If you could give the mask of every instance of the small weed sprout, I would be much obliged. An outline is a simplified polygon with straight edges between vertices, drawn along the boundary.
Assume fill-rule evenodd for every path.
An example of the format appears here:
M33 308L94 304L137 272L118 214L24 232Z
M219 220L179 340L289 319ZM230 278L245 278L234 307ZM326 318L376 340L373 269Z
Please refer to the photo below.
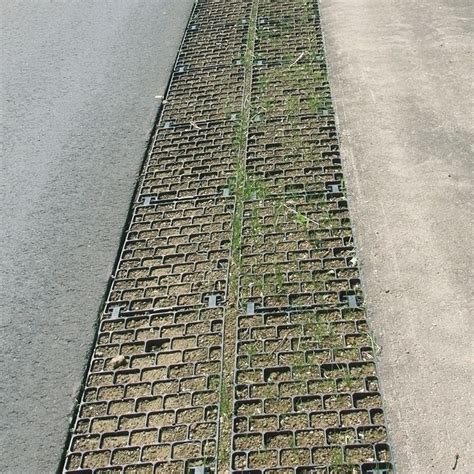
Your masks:
M319 97L314 96L310 96L308 100L308 104L309 106L312 111L316 111L322 106L322 102Z
M348 368L344 368L344 373L342 376L341 380L341 384L342 388L347 389L345 390L350 390L352 383L355 379L352 377Z
M259 353L259 348L257 343L253 343L246 346L246 352L250 359L251 359Z
M223 382L221 385L220 396L219 405L221 417L227 418L230 412L229 398L227 393L226 386Z
M299 226L304 228L307 229L309 220L308 219L305 215L297 211L295 211L294 218L295 223Z
M339 449L336 451L332 451L330 459L330 465L333 467L339 466L343 464L343 455L341 450Z
M275 267L275 282L276 292L280 294L283 290L285 282L285 276L279 264L278 263Z
M299 99L294 96L290 96L286 98L286 102L285 107L287 110L288 115L295 115L298 113L299 105Z

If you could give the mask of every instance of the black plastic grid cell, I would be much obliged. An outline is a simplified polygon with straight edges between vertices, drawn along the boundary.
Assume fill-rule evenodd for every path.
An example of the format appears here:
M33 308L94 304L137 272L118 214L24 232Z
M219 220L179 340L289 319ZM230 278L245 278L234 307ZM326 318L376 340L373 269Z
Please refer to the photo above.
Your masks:
M342 172L337 135L333 117L296 116L285 118L276 118L253 122L249 131L248 147L246 165L247 174L268 194L294 193L303 192L324 192L332 182L342 190Z
M203 305L173 311L121 313L117 319L107 312L103 315L95 348L66 461L66 472L76 472L82 468L101 473L103 469L126 469L126 465L133 465L137 471L151 469L169 461L182 468L191 461L195 466L213 464L216 455L218 412L218 400L222 355L223 307L208 308Z
M145 166L139 189L138 200L142 203L146 197L152 200L168 200L208 196L215 196L225 194L230 179L233 175L237 158L234 143L238 125L233 120L219 123L201 123L196 127L192 125L166 128L160 128L157 133L156 139Z
M301 63L303 64L255 67L253 73L252 102L252 115L262 120L274 117L292 117L296 115L304 115L325 116L333 114L330 91L325 68L317 63Z
M333 469L354 468L354 472L365 472L368 465L380 465L390 462L390 454L381 406L381 400L373 359L372 341L362 309L341 308L325 309L309 307L304 310L276 310L261 309L251 314L241 313L237 321L237 339L232 448L232 468L237 472L248 472L255 469L266 469L295 469L288 472L315 472L311 469ZM345 351L350 354L346 359L342 355ZM305 465L309 471L302 470Z
M230 68L211 67L205 69L191 70L180 72L174 72L171 84L162 113L160 124L170 123L175 124L227 119L240 114L242 109L244 69L240 67Z
M226 281L230 247L230 225L234 203L234 199L221 197L174 201L165 201L148 205L139 205L135 208L106 305L107 309L118 306L126 310L146 310L195 305L205 302L209 295L214 295L221 301L225 300L227 288Z
M283 7L277 10L268 8L265 4L261 5L259 3L258 10L258 14L256 22L257 31L264 29L271 31L291 31L297 29L306 29L307 26L313 31L320 32L320 22L319 15L315 13L314 6L310 7L293 4L293 8L289 8L289 11L285 11Z

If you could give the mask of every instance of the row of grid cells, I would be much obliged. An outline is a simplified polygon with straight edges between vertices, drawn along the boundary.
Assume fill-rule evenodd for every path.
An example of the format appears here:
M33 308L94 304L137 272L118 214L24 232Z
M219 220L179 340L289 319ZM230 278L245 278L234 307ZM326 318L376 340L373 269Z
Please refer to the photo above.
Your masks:
M278 285L279 283L286 283L311 284L312 288L330 292L339 291L343 291L348 293L355 292L360 290L360 284L359 275L357 267L344 268L336 270L330 269L319 269L313 270L308 268L285 272L282 268L284 279L282 282L278 282L278 275L270 270L274 267L267 264L262 265L254 265L246 267L239 277L239 287L241 292L242 298L248 297L256 291L265 289L267 285ZM340 240L337 238L330 238L332 242ZM352 239L352 237L344 237L344 239Z
M265 380L288 379L307 377L318 375L321 364L329 364L323 371L327 371L334 365L352 362L364 363L373 361L373 350L371 346L359 347L346 346L344 338L339 335L330 335L320 336L322 339L314 339L319 336L309 334L304 337L288 337L284 339L269 337L259 343L265 347L275 347L271 353L259 352L257 340L250 340L241 344L240 350L249 352L237 355L237 365L239 369L246 370L249 377L256 377L259 381L262 374L253 372L253 370L267 369L263 375ZM358 390L378 390L378 381L372 377L366 380L356 379L347 372L341 376L335 385L336 389L347 388ZM315 326L311 329L317 332L324 332L325 328ZM269 367L281 367L271 372ZM258 329L254 329L253 333L259 333Z
M306 252L304 258L346 257L353 256L354 252L351 237L326 236L335 227L328 227L328 223L333 223L337 229L346 228L348 213L343 209L329 211L301 213L295 209L291 208L283 209L283 212L290 211L290 217L295 221L301 220L299 227L289 230L278 232L274 224L280 223L287 224L283 218L267 219L263 216L259 219L258 210L254 208L246 214L249 219L244 219L242 255L251 255L261 252L289 252L296 252L303 256L302 252ZM262 261L274 261L280 258L262 258ZM309 224L315 224L310 229ZM278 201L274 208L278 208Z
M299 193L321 193L327 190L329 186L335 185L340 187L343 186L342 177L342 170L339 164L325 167L318 165L316 161L311 159L300 159L301 155L292 162L292 156L289 152L284 158L280 158L277 154L266 154L266 156L252 154L247 164L247 171L249 176L264 193L270 195L292 194Z
M99 449L122 448L137 448L141 446L162 444L165 450L172 446L168 443L183 441L190 439L202 442L214 438L217 431L217 425L215 421L206 421L206 412L200 408L184 408L175 413L171 410L152 412L147 414L123 415L119 417L117 425L122 427L112 431L93 431L93 434L78 434L73 436L70 449L71 452L85 452ZM142 461L150 461L150 459L142 459Z
M377 420L383 419L383 411L379 408L371 409L358 409L334 411L328 410L311 412L309 418L304 418L308 425L301 423L303 416L299 420L298 427L291 426L287 433L293 433L289 440L287 436L281 437L287 439L275 439L274 434L282 431L273 430L278 412L274 412L272 415L254 416L237 416L234 420L234 431L238 436L239 443L234 443L233 449L245 450L252 448L252 444L245 444L245 437L252 433L259 435L254 437L253 447L265 445L275 448L291 447L287 442L300 447L320 445L342 444L338 434L350 435L349 441L368 442L384 442L387 438L386 429L383 423ZM284 405L292 402L287 400L282 400L281 404ZM263 439L259 436L264 433L270 433ZM264 426L266 420L271 420L268 426Z
M317 429L325 427L337 430L342 427L338 423L342 413L346 415L361 416L362 410L380 409L380 394L376 392L354 393L340 393L336 395L327 394L318 396L304 395L305 381L298 383L300 394L296 396L278 396L274 398L260 399L245 399L235 402L235 419L242 422L242 426L248 426L249 431L275 431ZM279 388L283 392L286 387L296 389L296 385L291 386L282 382ZM366 432L362 434L367 442L370 437L376 438L376 433L370 434ZM332 443L339 443L341 441L328 436L327 442ZM350 433L355 433L355 429L346 427ZM380 426L376 426L376 431L382 431ZM320 444L325 444L326 440L322 439Z
M244 209L243 214L244 220L242 234L243 238L258 237L262 238L269 233L279 236L289 242L294 239L287 237L295 234L299 237L293 240L299 240L304 237L310 249L316 238L328 235L326 231L330 231L336 228L348 227L350 223L346 200L341 193L322 193L289 194L270 198L264 197L244 202Z
M320 251L319 258L324 258L330 255L334 257L348 257L352 255L352 241L344 238L341 246L332 245L337 243L339 238L349 237L343 229L350 229L350 222L346 201L340 194L334 198L327 193L317 194L292 194L251 200L244 202L242 234L243 246L249 254L260 251L271 250L275 252L289 252ZM269 256L260 259L261 262L274 261L280 259ZM309 254L304 258L310 258Z
M167 443L191 439L197 441L201 440L205 441L216 433L217 406L217 390L179 392L174 379L162 383L161 390L170 393L164 393L160 396L148 397L142 397L131 400L120 400L110 416L99 416L79 419L75 429L81 441L92 438L96 439L99 434L99 447L119 447L127 443L131 446L155 443ZM109 434L123 432L120 440ZM72 449L77 451L83 445L75 446L73 437ZM91 415L89 411L84 415ZM107 446L103 446L105 439ZM84 406L89 408L92 404ZM164 384L169 384L167 389ZM91 449L97 449L96 445Z
M146 364L142 371L138 369L123 370L117 373L109 372L100 372L92 373L88 378L88 388L94 388L105 397L112 397L120 391L125 379L138 380L141 372L145 378L157 373L165 373L167 377L162 380L151 385L138 381L129 383L134 385L125 391L130 394L141 393L151 389L152 395L135 398L103 401L86 403L80 408L84 415L105 414L116 414L121 410L136 412L144 409L148 406L156 409L169 408L175 403L181 403L185 400L193 405L202 403L202 400L215 391L219 373L220 360L212 360L204 362L175 364L168 366ZM206 382L211 383L211 388L193 392L183 392L179 397L165 392L179 386L202 384ZM119 382L114 385L120 385L119 389L112 390L112 381L115 377ZM188 384L181 384L181 379L185 379ZM211 377L207 382L202 377ZM213 348L212 353L218 353ZM91 392L87 391L89 396Z
M114 344L100 344L96 346L91 367L91 373L111 371L119 366L132 369L146 365L154 366L195 363L197 372L201 372L209 365L213 366L212 361L220 360L221 354L220 345L208 347L200 347L197 341L210 339L214 336L220 336L222 331L222 320L214 320L210 325L203 322L190 323L186 329L191 335L173 338L161 337L156 334L154 339L131 341ZM172 326L168 329L176 330L178 326ZM128 337L129 332L120 334Z
M151 351L155 346L155 340L164 339L167 345L161 345L168 350L187 349L200 346L202 341L198 340L207 333L218 333L222 326L222 308L208 308L198 307L185 309L180 311L162 312L142 315L138 314L128 315L126 317L110 319L105 318L102 322L100 331L98 336L97 345L130 343L143 341L145 345L145 351Z
M285 156L289 155L296 159L308 159L314 154L317 161L314 165L325 166L339 164L337 157L329 154L337 155L339 150L337 139L337 134L333 117L317 117L310 115L302 115L292 117L270 118L252 123L249 132L249 151L258 154L264 153L278 161L285 161Z
M184 72L175 71L173 75L162 113L160 123L196 123L204 121L228 119L241 112L243 95L244 69L240 67L230 68L211 67L205 69L182 71Z
M300 1L288 0L259 0L258 11L259 17L267 18L271 20L279 20L282 18L297 19L309 20L313 18L316 20L319 18L318 0L304 0Z
M281 309L269 310L253 308L253 311L238 315L238 331L242 330L242 335L238 335L240 339L251 336L253 328L268 327L298 327L301 335L306 334L306 328L311 326L316 323L323 324L327 327L331 326L330 332L346 336L355 332L360 333L366 333L368 330L364 308L340 308L322 309L318 307L308 307L301 310ZM270 332L271 335L277 336L278 332ZM254 338L259 339L262 335L259 335ZM286 332L283 337L288 334Z
M333 446L323 446L303 448L273 449L242 451L233 453L232 460L233 472L240 474L258 474L262 472L276 474L288 474L294 472L298 474L312 473L319 474L336 472L359 473L371 473L380 466L391 467L387 464L375 462L377 455L376 446L369 444L354 444L356 445ZM388 451L387 445L383 444L378 448L379 452ZM390 469L381 471L386 473L394 471ZM292 468L296 471L288 470Z
M257 257L252 255L242 257L242 272L239 278L239 297L243 306L251 304L256 307L264 307L269 304L261 301L262 298L277 298L281 295L283 303L270 305L273 307L278 306L286 306L283 302L288 301L288 296L292 294L292 303L296 304L299 300L298 295L310 295L310 300L315 299L314 304L358 307L363 305L363 294L361 293L358 279L352 279L346 282L339 280L327 282L328 287L322 288L322 284L317 278L322 276L326 277L328 273L333 274L344 272L349 273L356 269L353 259L340 258L322 259L307 259L295 261L284 260L262 263L257 261ZM311 275L313 279L299 285L304 292L284 292L288 290L294 290L297 284L289 279L297 276ZM304 302L305 296L302 296L301 301L297 304L305 306Z
M282 30L291 30L309 26L313 29L320 29L320 18L313 9L302 5L297 5L293 3L293 8L289 4L286 11L280 7L281 8L265 8L265 5L259 5L257 20L257 27Z
M352 433L356 432L358 427L364 428L357 434L361 441L370 441L379 442L385 439L386 433L384 426L385 422L383 412L380 408L371 408L367 409L354 409L335 411L314 411L309 418L309 426L292 428L284 433L291 432L294 436L290 442L297 446L319 445L330 444L334 438L329 436L336 430L350 428ZM269 435L265 441L267 444L278 430L273 428L278 425L277 420L278 412L274 415L242 416L234 418L233 423L234 436L238 436L241 442L234 444L233 449L247 449L243 438L251 433L257 434L255 441L264 433ZM280 446L275 445L271 447L291 447L286 445L287 439L285 439ZM367 428L375 428L376 432L371 433ZM277 439L272 440L276 443ZM255 442L254 446L259 445Z
M327 372L337 367L340 371L348 362L327 363L319 365L314 363L319 361L318 354L323 351L312 350L314 351L305 351L308 363L303 362L293 366L261 367L258 360L253 369L239 369L242 379L254 378L257 382L236 385L236 408L242 407L241 414L255 410L258 411L264 409L266 413L280 412L302 411L304 407L314 409L341 408L336 404L347 403L345 393L377 393L373 390L378 389L378 381L376 377L370 376L353 377L349 371L334 379L318 378L321 372ZM282 360L301 359L302 351L296 354L281 352L276 358ZM367 362L350 362L360 370ZM248 366L248 360L244 360L243 367ZM254 360L259 356L255 355ZM264 381L259 377L263 376Z
M192 236L222 231L228 221L233 209L233 199L202 198L184 201L167 201L154 205L135 206L134 213L126 239L134 241L148 239L152 244L156 241L159 245L163 245L167 239L166 243L171 245L180 243L179 239L171 243L174 236L178 239L181 235L190 236L188 240L194 241ZM187 239L182 237L181 241L186 243Z
M327 275L329 271L335 274L339 274L343 272L350 273L356 268L355 263L353 259L339 258L322 259L322 258L293 260L283 259L275 261L271 258L265 262L260 261L252 254L242 256L242 274L247 274L251 275L252 283L258 285L263 285L272 282L278 286L282 286L285 282L284 278L298 274L304 275L310 272L314 277L319 276ZM245 291L244 283L246 283L246 278L241 278L243 283L241 287ZM339 231L343 232L347 229L338 229ZM332 287L330 291L335 291ZM266 280L265 283L261 280Z
M260 274L249 271L239 276L239 296L242 301L252 301L262 308L266 305L262 302L256 303L257 299L263 295L294 294L304 294L313 293L316 299L319 304L345 302L348 294L352 294L357 295L360 289L360 281L357 279L335 279L333 270L293 271L287 273L276 267L275 272Z
M308 259L298 262L298 265L309 264L310 268L302 271L287 261L270 262L265 265L242 265L242 273L239 277L238 295L242 305L247 306L251 305L256 308L297 306L302 307L313 305L328 307L358 307L363 305L363 297L360 287L360 282L357 278L346 280L336 280L332 275L337 271L333 269L323 269L324 260L315 260ZM352 268L347 269L344 264L342 270L351 270ZM252 254L248 258L253 259ZM330 261L334 264L334 258Z
M164 366L149 366L143 369L142 373L145 379L140 381L140 370L123 372L117 373L117 380L121 382L112 385L108 385L110 379L106 379L105 385L90 386L86 388L83 398L84 407L89 406L97 406L101 412L107 415L113 415L117 407L111 406L111 402L116 402L125 399L135 399L139 398L146 399L161 393L168 387L179 387L175 390L179 393L194 391L204 393L214 389L219 380L219 374L213 372L213 370L218 368L218 364L214 364L212 370L208 370L200 374L198 370L189 370L186 374L182 372L183 366L173 366L169 372ZM149 373L153 374L162 373L180 376L182 378L166 378L161 381L150 380ZM133 379L134 381L127 383L122 382L123 378L136 375ZM198 372L197 376L192 374ZM96 378L92 383L96 383Z
M116 291L111 294L107 304L108 308L120 307L126 310L153 310L178 307L184 307L204 303L214 297L220 303L226 298L226 272L218 270L207 271L201 271L202 267L207 267L213 263L203 260L191 265L188 271L182 275L182 279L180 283L161 285L157 284L145 290L141 289L135 290ZM176 274L167 266L154 268L153 272L165 272L165 276L169 273Z
M353 361L372 361L374 357L373 350L373 342L365 321L340 321L326 322L321 318L314 316L319 312L312 309L297 315L298 319L294 322L275 326L264 325L239 329L238 355L236 361L237 367L241 369L254 367L261 368L279 365L285 366L292 365L304 367L308 365L330 363L338 364ZM379 386L375 382L369 384L366 389L375 389ZM351 377L340 382L351 387ZM356 382L355 386L363 390L363 382ZM303 374L307 376L307 371L312 369L302 369ZM329 370L328 366L325 371Z
M165 154L174 152L180 155L205 155L216 151L221 146L226 146L231 145L235 134L235 123L232 121L223 121L217 124L213 123L206 123L200 124L198 128L190 124L180 125L173 127L164 127L159 129L152 147L152 152L147 164L159 164L157 160L161 153Z
M259 185L263 189L270 195L316 192L322 192L327 189L328 183L341 183L342 175L340 167L334 168L306 167L302 168L294 164L280 166L280 164L271 166L269 171L267 164L260 166L266 171L258 171L250 170L249 174Z
M213 331L206 331L206 327L210 328L214 327L214 321L222 321L223 307L210 308L202 306L197 306L171 311L143 312L127 313L125 317L120 317L114 318L109 314L104 313L99 332L98 343L123 342L123 338L116 335L128 332L133 340L144 340L155 339L157 335L162 338L177 338L195 336L201 337L204 333ZM205 341L198 340L198 346ZM202 323L209 326L200 326Z
M174 254L172 260L163 262L159 260L165 258L150 258L141 260L127 260L123 267L129 269L128 278L115 278L108 306L119 305L126 300L134 300L139 298L156 296L159 291L163 292L162 296L178 296L187 291L196 292L203 292L207 289L212 292L211 286L217 289L218 283L226 276L226 254L224 250L207 250ZM147 274L141 277L141 269L149 269ZM137 272L139 270L138 278L134 279ZM163 250L157 246L156 251ZM133 265L126 265L132 261ZM213 281L216 285L211 285ZM198 304L205 301L199 301ZM222 287L222 291L226 288Z
M269 263L273 262L277 264L282 261L287 261L317 259L352 258L354 255L354 250L352 246L339 247L326 249L318 247L314 243L314 247L309 247L305 248L307 243L306 239L299 241L292 240L290 241L285 240L286 233L279 234L275 232L270 232L264 235L270 243L266 248L264 242L255 242L256 237L252 235L248 239L244 247L246 263ZM291 282L289 275L280 275L284 280L280 283ZM259 250L264 253L259 255ZM315 278L319 274L314 274Z
M320 185L335 179L340 179L341 164L337 154L332 149L334 145L328 146L325 145L313 150L299 150L295 148L284 149L278 150L274 148L268 151L259 149L252 147L246 164L247 171L254 180L278 178L280 176L292 176L296 179L300 176L311 176L319 181L320 193L326 189Z
M280 433L276 432L264 433L246 433L234 437L234 444L240 447L235 449L237 453L234 459L241 461L248 455L249 468L257 466L253 463L259 458L253 456L257 453L267 452L274 466L294 467L298 468L311 463L311 452L315 453L318 464L324 464L321 454L329 452L344 452L346 463L380 462L384 463L391 460L389 446L384 442L378 442L374 445L370 445L366 442L354 443L346 442L338 446L318 446L318 442L325 433L314 430L299 430L295 432L287 431ZM342 472L356 473L361 472L352 465L350 469ZM270 466L266 461L261 463L266 467ZM354 449L365 445L366 449ZM234 468L246 466L241 464L240 466L234 465ZM343 461L342 455L338 462ZM329 464L336 464L330 460ZM337 467L343 469L342 464ZM309 471L296 471L300 473ZM312 470L308 472L316 472Z

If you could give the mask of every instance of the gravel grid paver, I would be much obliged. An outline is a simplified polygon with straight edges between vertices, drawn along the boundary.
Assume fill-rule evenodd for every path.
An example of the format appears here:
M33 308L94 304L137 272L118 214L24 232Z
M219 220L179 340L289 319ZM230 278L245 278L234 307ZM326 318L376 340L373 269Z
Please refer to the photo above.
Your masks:
M246 1L198 0L184 38L156 134L141 176L129 226L100 322L97 342L89 368L65 460L65 472L123 473L188 473L237 472L244 474L388 473L393 471L374 359L378 349L366 321L342 173L337 135L327 76L316 0L262 0Z

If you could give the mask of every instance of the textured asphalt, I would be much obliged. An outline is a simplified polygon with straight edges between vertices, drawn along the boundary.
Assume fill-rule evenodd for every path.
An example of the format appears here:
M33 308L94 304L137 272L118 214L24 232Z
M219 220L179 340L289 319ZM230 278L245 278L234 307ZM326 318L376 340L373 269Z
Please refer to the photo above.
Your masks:
M23 1L1 0L1 90L2 154L0 162L0 351L0 473L54 473L59 464L76 396L94 334L94 326L113 266L140 166L160 102L155 96L163 96L192 5L192 0L113 0Z
M370 318L380 346L378 366L396 463L400 474L474 473L472 379L473 345L472 292L473 282L473 159L473 59L472 52L473 8L470 0L320 0L332 91L338 118L350 205Z

